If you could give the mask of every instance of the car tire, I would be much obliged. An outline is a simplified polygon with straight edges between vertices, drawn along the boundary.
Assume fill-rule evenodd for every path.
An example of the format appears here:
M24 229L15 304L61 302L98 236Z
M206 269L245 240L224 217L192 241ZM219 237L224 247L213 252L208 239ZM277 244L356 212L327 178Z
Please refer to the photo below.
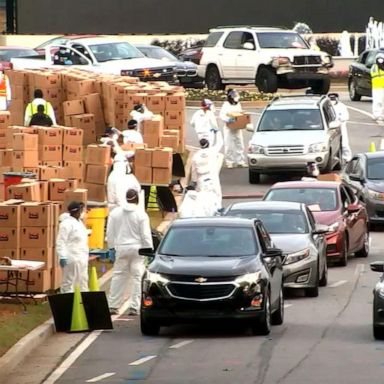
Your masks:
M268 292L266 294L266 298L264 306L265 306L265 310L263 315L261 319L260 319L251 326L252 332L255 335L267 335L270 333L271 329L271 313L270 298Z
M343 248L342 255L339 260L338 265L343 267L347 266L348 262L348 245L347 240L345 237L343 243Z
M362 247L362 248L355 252L355 257L364 258L368 257L369 253L369 232L367 227L366 233L364 237L364 243Z
M156 323L147 319L141 313L140 319L140 323L141 333L146 336L156 336L159 334L160 330L160 326Z
M271 318L271 324L274 325L279 325L283 324L284 318L284 301L283 286L280 290L279 297L279 305L278 309L274 312L272 313Z
M356 85L353 79L351 77L348 82L348 87L350 100L353 101L360 101L362 96L359 94L358 93L356 89Z
M322 276L320 280L319 281L319 286L323 287L327 286L328 282L328 269L327 260L325 260L324 264L324 268Z
M380 326L378 326L374 324L373 327L373 335L376 340L384 340L384 327Z
M258 172L251 170L249 170L249 183L252 184L259 184L260 182L260 174Z
M329 77L328 77L321 80L316 81L311 87L313 93L323 95L328 93L330 88L331 82Z
M272 68L264 67L263 67L259 69L259 70L256 77L255 83L259 91L263 93L274 93L277 91L278 87L278 80L277 76L275 72Z
M225 86L222 82L222 81L218 68L214 65L212 65L207 68L205 79L206 84L208 89L211 90L224 90Z

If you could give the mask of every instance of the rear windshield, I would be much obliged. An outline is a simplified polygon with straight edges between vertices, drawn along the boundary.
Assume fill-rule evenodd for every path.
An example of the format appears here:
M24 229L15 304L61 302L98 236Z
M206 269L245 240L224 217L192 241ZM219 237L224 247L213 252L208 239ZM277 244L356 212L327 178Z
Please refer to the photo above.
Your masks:
M260 47L265 49L269 48L288 49L308 48L307 44L302 37L298 34L290 32L261 32L256 34L257 36Z
M208 37L204 45L206 47L214 47L217 43L223 34L223 32L212 32Z
M256 255L258 250L253 229L241 227L220 227L205 226L201 227L174 227L169 230L158 253L173 256L198 256L235 257Z
M303 203L309 206L320 207L314 210L327 211L332 211L336 210L338 206L337 193L337 189L327 188L287 188L285 189L273 189L269 191L264 200L277 201L285 201L298 202Z
M323 125L320 110L318 109L299 109L277 110L268 109L263 115L259 124L257 131L289 131L294 130L298 131L303 130L323 130Z
M372 159L368 159L367 166L367 178L373 180L384 180L384 158L374 158Z

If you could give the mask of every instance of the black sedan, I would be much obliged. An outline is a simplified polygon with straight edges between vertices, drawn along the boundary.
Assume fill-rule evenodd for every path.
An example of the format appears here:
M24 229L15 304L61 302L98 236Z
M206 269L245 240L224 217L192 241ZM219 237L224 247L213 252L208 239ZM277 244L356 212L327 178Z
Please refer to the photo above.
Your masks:
M381 277L377 283L373 292L374 293L373 310L373 332L375 339L384 339L384 262L378 261L370 264L371 270L375 272L379 272L382 273Z
M372 66L375 62L376 56L379 52L384 52L384 49L373 49L371 50L366 50L350 65L349 70L348 84L350 99L353 101L359 101L362 96L372 97L371 84L371 80L370 71Z
M274 247L268 234L261 221L236 218L217 217L219 218L180 219L173 222L162 242L154 255L144 250L140 250L140 255L154 257L144 276L142 285L141 330L144 335L157 335L161 327L183 322L237 320L245 322L251 326L253 333L266 335L270 332L271 324L282 324L284 312L282 256L282 251Z
M354 190L360 201L365 202L370 225L379 224L384 224L384 151L377 151L379 152L356 154L344 169L343 176L344 181Z
M168 51L161 47L151 45L137 44L134 46L139 49L144 55L150 58L159 59L168 62L174 63L176 69L176 73L178 77L180 84L186 87L193 86L203 86L203 79L197 75L197 65L194 63L188 61L184 62L179 60L178 58Z

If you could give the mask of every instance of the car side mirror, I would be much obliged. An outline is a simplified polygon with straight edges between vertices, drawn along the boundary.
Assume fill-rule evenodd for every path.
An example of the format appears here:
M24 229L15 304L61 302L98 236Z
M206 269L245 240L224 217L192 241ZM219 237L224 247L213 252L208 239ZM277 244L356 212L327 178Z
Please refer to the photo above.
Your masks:
M266 258L271 258L282 257L283 255L283 251L281 249L277 248L270 248L264 253L263 257Z
M149 248L141 248L143 249L139 249L139 255L147 257L154 258L155 254L153 249Z
M243 44L243 48L247 50L254 50L255 48L254 44L250 42L247 42Z
M347 207L348 214L349 213L354 213L358 212L361 208L360 204L349 204Z
M330 230L329 226L321 224L316 224L315 228L312 233L318 235L325 234L329 232L330 232Z
M378 261L370 263L370 267L372 271L377 272L379 272L384 273L384 262L380 261Z
M332 130L336 129L340 127L340 122L336 120L337 121L331 121L329 124L329 129Z

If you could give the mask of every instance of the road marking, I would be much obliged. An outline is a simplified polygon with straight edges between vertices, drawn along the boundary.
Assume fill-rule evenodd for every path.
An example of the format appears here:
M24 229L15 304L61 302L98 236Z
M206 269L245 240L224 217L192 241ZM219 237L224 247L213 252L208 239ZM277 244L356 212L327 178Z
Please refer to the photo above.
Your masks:
M133 321L133 319L121 318L117 318L113 320L115 321L119 321L126 322Z
M117 373L106 373L101 375L88 380L85 382L90 383L97 382L109 377L113 376Z
M178 343L170 346L169 348L172 349L178 349L193 342L195 340L184 340L186 341L180 342Z
M143 358L137 360L129 364L131 366L137 366L142 364L157 357L157 355L151 355L147 356Z
M285 309L290 307L293 305L291 304L284 304L284 307Z
M327 286L330 288L334 288L338 287L347 283L349 281L343 280L339 280L341 281L338 281L330 285Z
M371 123L361 122L348 120L348 122L346 123L351 124L365 125L374 126L378 126L378 124L376 123Z
M347 108L356 112L360 113L369 117L372 119L373 119L373 115L370 113L364 110L357 108L349 106L347 106Z
M360 263L356 265L355 270L355 274L354 272L355 276L356 276L360 274L365 272L365 265L361 263Z

